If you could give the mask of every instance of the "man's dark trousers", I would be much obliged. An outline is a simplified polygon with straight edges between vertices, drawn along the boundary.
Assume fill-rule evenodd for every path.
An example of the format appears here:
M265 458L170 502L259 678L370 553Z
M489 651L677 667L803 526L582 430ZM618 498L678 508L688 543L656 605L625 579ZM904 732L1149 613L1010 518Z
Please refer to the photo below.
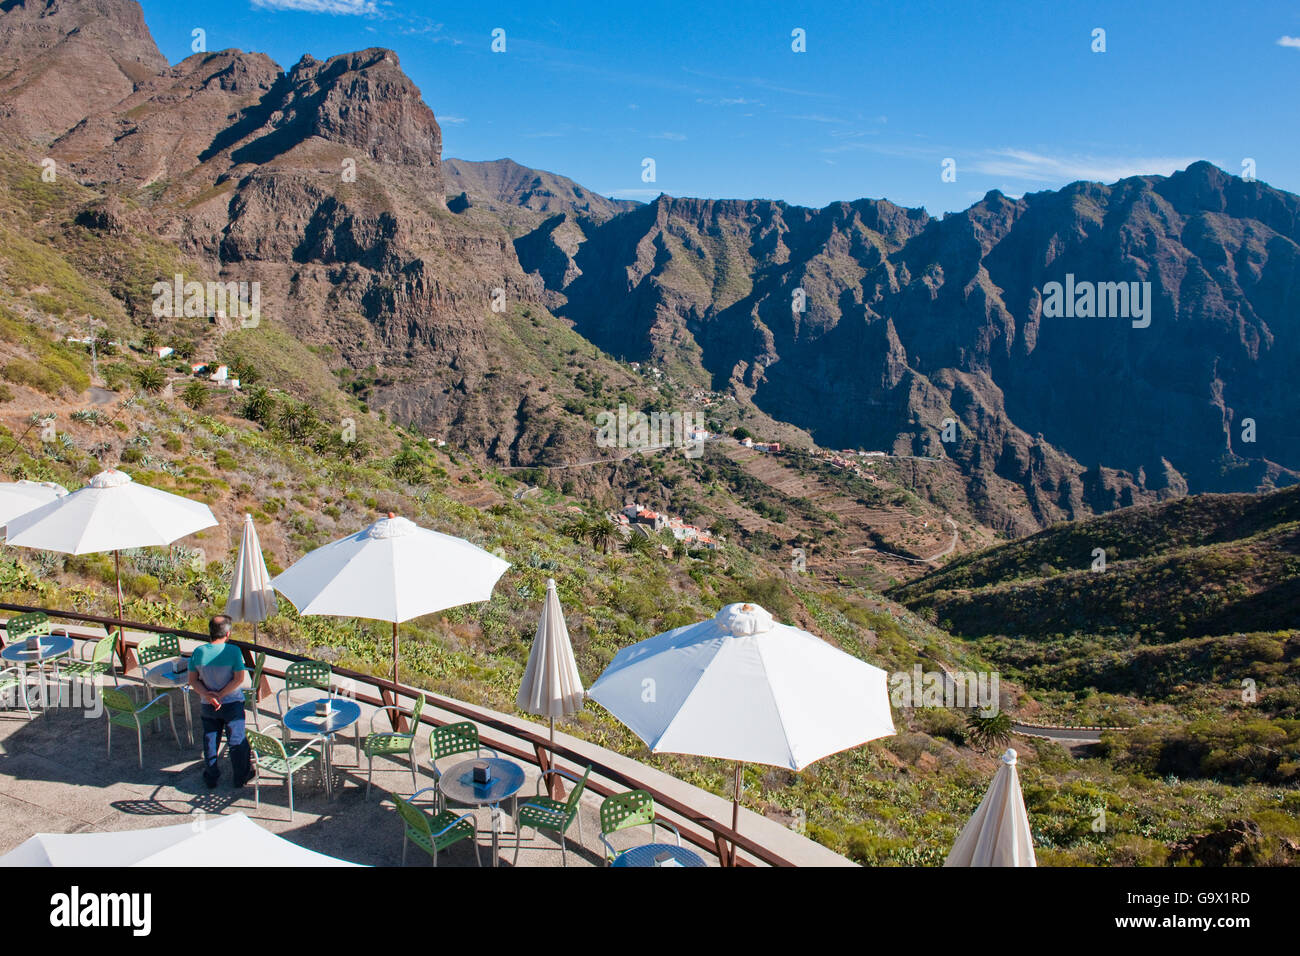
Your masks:
M204 741L204 780L212 786L220 777L218 758L223 730L227 735L235 784L239 785L250 779L250 747L246 735L245 721L246 717L243 700L223 704L218 710L206 703L202 704L200 710Z

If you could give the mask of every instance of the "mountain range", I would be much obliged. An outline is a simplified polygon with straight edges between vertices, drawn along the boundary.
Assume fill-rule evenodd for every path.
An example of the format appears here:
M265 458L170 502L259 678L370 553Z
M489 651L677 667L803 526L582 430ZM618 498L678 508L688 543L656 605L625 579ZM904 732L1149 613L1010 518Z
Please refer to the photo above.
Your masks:
M47 159L95 191L84 216L102 230L127 222L175 246L197 277L260 282L267 320L366 382L369 402L398 420L454 441L497 465L558 465L596 455L593 420L579 409L570 356L587 348L617 392L654 400L625 363L655 366L673 383L671 402L685 412L696 394L728 395L751 427L803 442L941 459L956 469L972 513L989 528L1019 535L1063 520L1200 491L1263 491L1300 480L1300 399L1286 381L1300 361L1300 198L1199 162L1169 177L1137 176L1108 185L1084 182L1015 199L993 191L968 209L938 218L879 199L856 199L813 210L773 200L660 198L645 204L603 198L569 179L514 163L444 160L438 120L391 50L370 49L281 68L264 55L227 49L166 63L132 0L5 0L0 6L0 132L35 164ZM1150 322L1141 328L1126 317L1055 317L1043 303L1053 283L1150 283ZM144 275L115 291L130 322L148 326L151 276Z

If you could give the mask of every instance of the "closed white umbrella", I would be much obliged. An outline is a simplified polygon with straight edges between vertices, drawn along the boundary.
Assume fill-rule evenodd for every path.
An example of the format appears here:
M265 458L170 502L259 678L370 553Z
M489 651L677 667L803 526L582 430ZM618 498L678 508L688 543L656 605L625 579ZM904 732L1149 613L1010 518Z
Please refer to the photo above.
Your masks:
M1037 866L1032 837L1016 767L1017 751L1009 748L1001 758L1001 764L983 800L958 837L944 865L948 867Z
M50 482L38 482L22 480L14 483L0 483L0 526L6 525L13 519L53 500L66 496L68 492L63 486Z
M397 625L403 621L459 605L489 600L495 583L510 563L460 538L431 531L391 513L361 531L310 552L269 582L303 614L367 618L392 622L393 682L398 683Z
M652 751L693 754L737 761L733 802L733 830L737 828L742 763L753 762L799 770L824 757L894 733L885 672L830 645L804 630L774 622L769 612L754 604L731 604L709 620L668 631L621 650L587 693L647 743Z
M548 579L545 601L517 700L517 706L525 712L549 718L551 748L554 749L554 721L556 716L565 716L582 709L585 696L554 579Z
M358 865L303 848L263 829L241 812L226 816L205 817L201 826L194 823L113 832L60 834L37 834L0 859L0 866L62 867L181 866L203 867L226 866L353 866Z
M109 469L94 476L87 486L12 519L7 525L7 544L76 555L113 551L117 583L119 640L124 642L123 609L120 568L120 550L130 548L164 546L195 532L216 525L217 521L206 504L133 482L129 475L115 469Z
M253 623L254 643L257 639L257 624L277 612L277 603L262 553L259 539L251 515L246 513L239 550L225 613L234 620Z

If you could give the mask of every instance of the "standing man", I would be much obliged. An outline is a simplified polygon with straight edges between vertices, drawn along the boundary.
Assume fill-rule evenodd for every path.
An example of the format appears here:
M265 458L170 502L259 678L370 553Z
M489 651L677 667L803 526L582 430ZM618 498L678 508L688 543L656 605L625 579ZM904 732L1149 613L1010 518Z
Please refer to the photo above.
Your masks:
M200 712L204 738L204 781L209 789L214 788L219 780L220 772L217 760L223 729L227 735L235 788L242 787L252 776L250 765L250 747L246 737L243 683L246 670L240 650L228 642L233 620L225 614L212 617L209 624L209 643L196 648L189 658L189 683L201 700Z

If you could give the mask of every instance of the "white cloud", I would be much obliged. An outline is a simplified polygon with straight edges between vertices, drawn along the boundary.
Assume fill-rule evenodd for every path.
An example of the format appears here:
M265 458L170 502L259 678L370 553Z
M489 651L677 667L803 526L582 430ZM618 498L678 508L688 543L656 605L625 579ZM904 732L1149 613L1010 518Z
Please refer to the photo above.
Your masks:
M456 126L463 125L467 122L467 118L453 115L441 115L436 118L440 125L454 125Z
M1284 35L1275 42L1280 46L1300 49L1300 37L1295 37Z
M1017 180L1050 183L1057 182L1064 183L1080 180L1110 182L1138 175L1168 175L1197 161L1200 157L1162 157L1100 158L1085 156L1051 157L1023 150L1004 149L990 151L985 157L972 164L974 170L981 173Z
M621 199L640 199L655 198L661 194L661 190L657 189L637 188L629 188L615 190L608 194L610 198Z
M286 11L321 13L336 15L373 15L377 13L377 6L375 0L251 0L252 6L256 8Z
M688 137L684 134L673 132L663 132L656 134L652 134L650 138L661 139L676 141L685 141Z

